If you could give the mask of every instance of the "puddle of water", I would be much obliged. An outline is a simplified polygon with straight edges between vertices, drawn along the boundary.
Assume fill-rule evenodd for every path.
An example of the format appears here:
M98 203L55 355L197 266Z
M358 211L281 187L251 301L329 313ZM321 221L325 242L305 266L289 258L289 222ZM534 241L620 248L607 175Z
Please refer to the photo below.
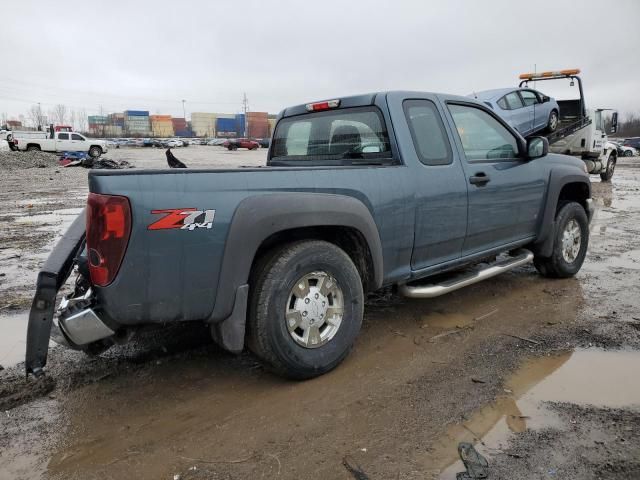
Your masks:
M505 385L505 395L477 411L468 421L449 427L444 435L435 443L432 451L424 460L429 471L440 472L440 480L455 480L457 472L464 471L464 466L458 458L457 447L459 442L472 442L478 451L489 458L506 444L512 432L522 432L526 430L561 425L558 416L544 406L544 402L566 402L581 405L592 405L602 407L617 407L640 406L640 384L637 380L637 373L640 369L640 351L605 351L597 349L586 349L554 356L533 359L523 364Z
M26 337L28 318L28 314L22 313L23 314L5 315L0 315L0 365L6 368L14 365L24 360L26 348Z

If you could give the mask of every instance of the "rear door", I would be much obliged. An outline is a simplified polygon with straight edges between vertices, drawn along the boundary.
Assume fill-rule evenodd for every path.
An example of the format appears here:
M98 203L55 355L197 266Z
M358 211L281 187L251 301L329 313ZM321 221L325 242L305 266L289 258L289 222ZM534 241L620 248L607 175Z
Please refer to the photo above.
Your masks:
M70 136L72 134L65 132L58 132L56 134L55 151L74 151L73 145L73 141L72 143Z
M504 97L511 116L511 121L509 122L520 134L525 135L531 130L533 119L533 112L527 109L517 91L515 91L508 94Z
M518 140L515 134L485 108L464 102L450 101L447 105L449 121L456 132L456 144L461 154L469 190L468 197L469 201L467 234L463 247L463 255L469 255L490 250L510 244L525 242L534 238L546 188L547 180L540 162L529 161L519 156Z
M531 119L531 123L526 134L532 133L542 128L546 125L548 118L548 114L544 105L539 98L537 93L531 90L521 90L520 93L524 106L524 110L527 111Z
M415 207L415 221L414 244L411 259L411 268L415 271L460 258L466 232L467 216L467 185L460 158L450 142L451 132L443 118L442 106L434 95L422 94L409 96L401 93L390 93L389 104L393 114L394 123L399 122L399 128L395 129L402 157L406 165L411 170L410 180L413 186L413 200Z

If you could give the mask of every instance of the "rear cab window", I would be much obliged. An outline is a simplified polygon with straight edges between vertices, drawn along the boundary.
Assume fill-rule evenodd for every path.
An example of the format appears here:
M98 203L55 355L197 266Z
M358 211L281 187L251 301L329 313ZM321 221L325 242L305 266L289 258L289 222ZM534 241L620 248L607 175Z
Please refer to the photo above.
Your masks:
M387 129L381 112L376 106L366 106L323 111L283 118L277 125L272 142L270 165L346 165L391 163L393 159Z

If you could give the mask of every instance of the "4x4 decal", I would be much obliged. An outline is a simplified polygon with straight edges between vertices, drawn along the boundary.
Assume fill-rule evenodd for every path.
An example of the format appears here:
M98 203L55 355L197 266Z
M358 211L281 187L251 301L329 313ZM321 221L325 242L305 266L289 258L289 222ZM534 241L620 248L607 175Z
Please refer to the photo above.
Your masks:
M177 229L188 230L192 231L197 228L202 228L211 229L214 221L215 213L215 209L199 210L195 208L181 208L177 209L151 210L151 214L164 214L164 216L155 222L148 226L148 230Z

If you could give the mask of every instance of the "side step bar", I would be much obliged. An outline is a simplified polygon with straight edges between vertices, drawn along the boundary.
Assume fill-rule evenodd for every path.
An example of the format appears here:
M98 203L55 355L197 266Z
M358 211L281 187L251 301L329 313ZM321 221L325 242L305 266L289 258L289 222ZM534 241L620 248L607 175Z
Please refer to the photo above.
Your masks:
M432 284L412 286L405 284L399 285L399 291L401 295L411 298L431 298L446 294L464 287L498 275L522 265L526 264L532 261L534 256L533 253L525 249L519 249L511 256L481 270L463 274L438 284Z

